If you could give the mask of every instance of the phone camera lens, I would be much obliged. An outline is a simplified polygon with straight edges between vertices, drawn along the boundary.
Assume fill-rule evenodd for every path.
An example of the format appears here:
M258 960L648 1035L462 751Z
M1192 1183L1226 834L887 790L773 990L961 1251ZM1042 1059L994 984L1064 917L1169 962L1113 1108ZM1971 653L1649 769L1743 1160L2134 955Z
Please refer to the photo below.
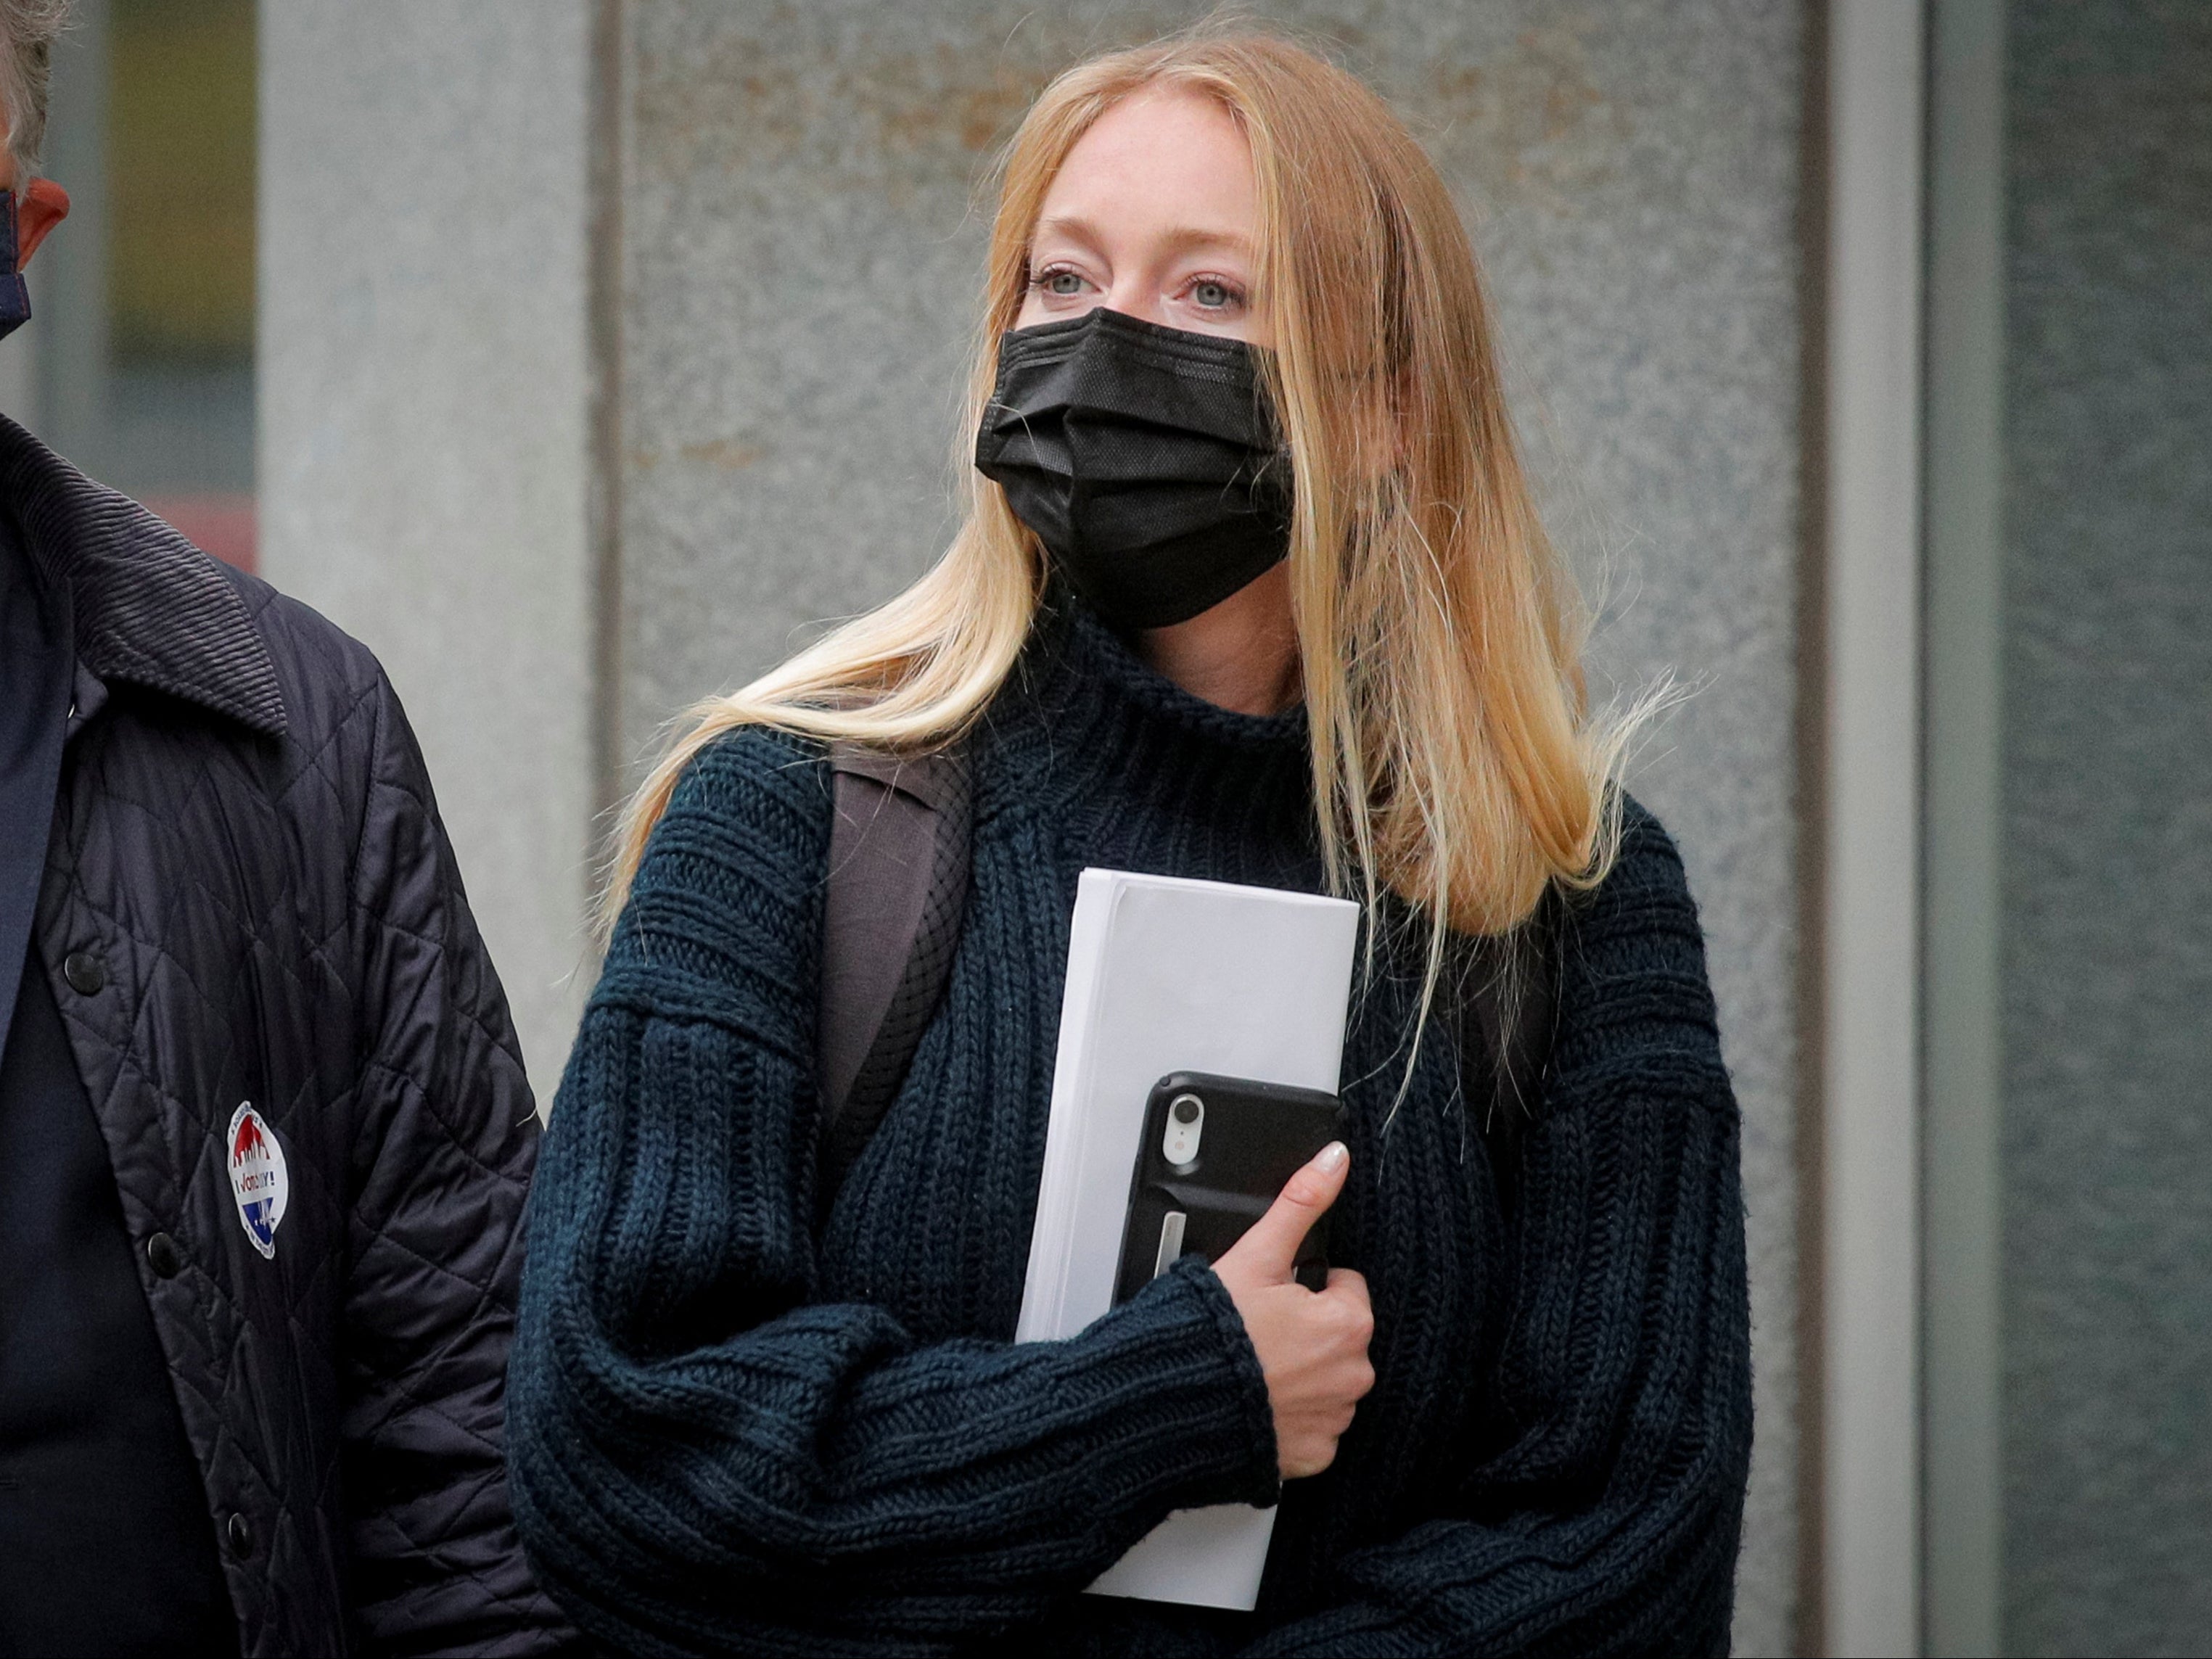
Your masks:
M1176 1096L1170 1103L1161 1149L1167 1163L1178 1172L1187 1174L1194 1169L1204 1127L1205 1103L1197 1094L1187 1092Z

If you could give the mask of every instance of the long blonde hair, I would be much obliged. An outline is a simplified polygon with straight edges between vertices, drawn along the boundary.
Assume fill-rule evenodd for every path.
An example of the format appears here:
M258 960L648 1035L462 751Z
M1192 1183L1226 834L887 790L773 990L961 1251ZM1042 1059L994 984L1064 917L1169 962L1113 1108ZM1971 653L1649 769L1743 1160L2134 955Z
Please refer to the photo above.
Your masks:
M1441 177L1401 120L1362 82L1298 44L1248 25L1201 28L1076 65L1044 89L1006 149L963 438L974 431L994 385L998 338L1013 325L1027 288L1029 242L1048 189L1072 147L1106 109L1142 88L1181 88L1217 100L1248 138L1259 198L1255 300L1270 316L1276 345L1269 378L1292 460L1296 506L1288 566L1309 723L1317 828L1329 885L1374 902L1387 888L1431 925L1423 1015L1435 988L1444 931L1502 934L1528 916L1549 884L1585 887L1602 878L1619 840L1616 770L1626 728L1589 719L1581 659L1584 618L1572 582L1540 524L1504 400L1487 301L1471 245ZM910 587L735 692L703 702L623 814L602 915L611 924L680 775L706 744L748 724L895 749L927 749L957 736L1000 689L1028 636L1044 589L1043 553L998 487L963 465L965 520L939 562Z

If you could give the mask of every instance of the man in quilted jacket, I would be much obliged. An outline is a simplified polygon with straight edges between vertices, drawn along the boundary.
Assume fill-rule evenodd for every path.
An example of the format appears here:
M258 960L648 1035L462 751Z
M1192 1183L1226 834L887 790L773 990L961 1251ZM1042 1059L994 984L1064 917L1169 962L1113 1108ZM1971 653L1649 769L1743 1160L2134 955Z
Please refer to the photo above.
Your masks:
M474 926L407 720L374 659L311 611L210 560L134 502L92 483L10 422L0 418L0 1655L544 1653L575 1642L532 1581L511 1523L502 1462L502 1390L538 1126L501 988ZM28 314L19 266L67 212L66 196L33 173L59 0L0 0L0 333Z

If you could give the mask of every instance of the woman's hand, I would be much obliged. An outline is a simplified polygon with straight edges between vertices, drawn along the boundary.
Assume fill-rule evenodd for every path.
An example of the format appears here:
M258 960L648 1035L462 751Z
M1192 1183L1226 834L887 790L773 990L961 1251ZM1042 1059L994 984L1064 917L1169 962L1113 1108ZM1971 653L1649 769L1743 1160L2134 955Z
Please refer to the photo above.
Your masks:
M1339 1438L1352 1421L1357 1403L1373 1386L1375 1376L1367 1355L1374 1322L1364 1276L1347 1269L1332 1269L1325 1291L1312 1292L1294 1280L1295 1257L1308 1231L1329 1209L1342 1188L1350 1161L1347 1147L1335 1141L1291 1176L1272 1206L1213 1267L1243 1318L1268 1387L1283 1479L1318 1474L1334 1461Z

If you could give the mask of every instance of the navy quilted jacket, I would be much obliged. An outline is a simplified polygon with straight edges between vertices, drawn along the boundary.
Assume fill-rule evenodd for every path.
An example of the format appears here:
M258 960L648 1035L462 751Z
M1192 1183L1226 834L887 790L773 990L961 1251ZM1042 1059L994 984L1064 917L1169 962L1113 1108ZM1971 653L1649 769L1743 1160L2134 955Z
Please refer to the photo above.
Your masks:
M79 662L74 712L36 920L36 943L109 1152L143 1285L204 1480L246 1656L550 1651L575 1640L532 1584L512 1528L502 1469L502 1389L538 1126L501 988L472 921L413 737L375 659L313 611L209 559L132 501L91 483L10 422L0 419L0 495L50 585L70 592ZM286 1204L265 1258L240 1223L225 1133L244 1102L274 1131L289 1177Z

